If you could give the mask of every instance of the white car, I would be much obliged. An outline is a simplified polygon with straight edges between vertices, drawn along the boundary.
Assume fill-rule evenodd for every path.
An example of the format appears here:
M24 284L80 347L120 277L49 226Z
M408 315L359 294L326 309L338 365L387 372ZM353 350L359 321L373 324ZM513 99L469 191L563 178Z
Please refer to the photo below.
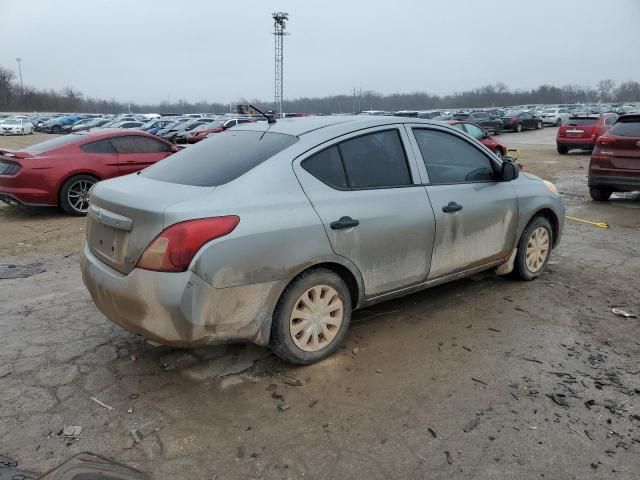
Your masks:
M32 123L26 119L20 118L9 118L4 121L0 126L0 134L5 135L19 135L32 134L34 131L34 127Z
M564 123L568 121L570 114L569 109L565 108L549 108L542 110L540 116L542 119L544 125L550 125L559 126Z

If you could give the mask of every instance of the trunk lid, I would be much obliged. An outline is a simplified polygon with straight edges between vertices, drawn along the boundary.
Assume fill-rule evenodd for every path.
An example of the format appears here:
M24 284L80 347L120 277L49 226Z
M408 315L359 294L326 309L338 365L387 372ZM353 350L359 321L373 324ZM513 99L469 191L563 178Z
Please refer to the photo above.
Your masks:
M127 274L133 270L139 258L151 241L165 228L164 215L165 210L174 204L210 193L216 187L199 187L165 182L148 178L140 175L130 175L97 183L90 192L90 207L87 217L86 240L91 252L104 263L121 273Z
M597 130L598 118L594 117L580 117L578 118L571 118L564 124L560 128L557 135L561 137L571 138L588 139L595 135Z

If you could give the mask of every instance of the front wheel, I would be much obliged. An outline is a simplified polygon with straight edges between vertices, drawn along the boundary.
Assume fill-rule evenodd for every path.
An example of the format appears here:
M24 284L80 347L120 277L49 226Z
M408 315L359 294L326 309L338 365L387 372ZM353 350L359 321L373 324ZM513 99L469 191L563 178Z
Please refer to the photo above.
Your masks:
M283 360L300 365L309 364L322 360L336 351L344 339L351 317L351 297L348 287L342 278L330 270L320 268L307 271L298 276L284 291L275 309L270 338L270 346L274 353Z
M516 126L515 131L517 132L521 132L522 130L522 124L520 123L519 122Z
M612 190L600 187L595 187L591 186L593 187L589 187L589 191L591 198L595 201L608 201L612 194Z
M67 213L76 216L83 216L87 214L89 206L89 190L99 180L94 177L89 175L76 175L65 182L61 189L59 197L59 206Z
M560 127L562 123L562 119L560 118L558 118L555 124L556 127Z
M56 125L54 125L51 130L52 133L55 134L61 134L62 132L62 130L60 126Z
M536 129L542 129L543 127L543 125L541 121L538 121L536 125Z
M498 148L495 150L495 154L498 158L502 158L503 155L501 150L502 149Z
M559 145L557 145L557 150L559 154L564 155L568 154L569 149L565 146Z
M537 216L528 224L523 233L518 244L518 249L515 261L514 272L518 278L527 281L537 278L545 269L550 257L553 235L552 229L550 223L545 217Z

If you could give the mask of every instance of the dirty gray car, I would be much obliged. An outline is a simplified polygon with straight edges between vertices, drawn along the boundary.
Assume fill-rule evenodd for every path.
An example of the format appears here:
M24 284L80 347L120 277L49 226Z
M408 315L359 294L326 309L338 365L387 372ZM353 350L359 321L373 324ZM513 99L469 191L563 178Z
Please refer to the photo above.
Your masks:
M98 183L91 192L85 243L81 259L83 279L98 308L117 325L159 343L182 347L246 340L270 347L281 358L299 364L313 363L335 352L346 334L352 310L491 269L530 281L541 274L561 236L565 211L554 185L528 173L520 173L513 163L499 159L468 135L436 122L407 118L350 116L314 117L247 124L225 131L135 174Z

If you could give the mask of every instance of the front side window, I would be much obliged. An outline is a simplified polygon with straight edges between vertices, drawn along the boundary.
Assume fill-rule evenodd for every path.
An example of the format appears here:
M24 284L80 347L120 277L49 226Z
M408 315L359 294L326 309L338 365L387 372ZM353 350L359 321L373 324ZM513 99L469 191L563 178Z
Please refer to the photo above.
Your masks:
M412 129L427 170L431 184L443 184L491 181L495 179L491 162L487 156L464 140L454 135L439 131L424 129Z
M118 153L157 153L170 151L170 146L164 143L154 139L139 135L129 135L127 136L123 136L112 138L111 141Z
M411 185L412 181L406 157L398 131L394 129L365 135L341 142L338 146L350 188L369 188Z

